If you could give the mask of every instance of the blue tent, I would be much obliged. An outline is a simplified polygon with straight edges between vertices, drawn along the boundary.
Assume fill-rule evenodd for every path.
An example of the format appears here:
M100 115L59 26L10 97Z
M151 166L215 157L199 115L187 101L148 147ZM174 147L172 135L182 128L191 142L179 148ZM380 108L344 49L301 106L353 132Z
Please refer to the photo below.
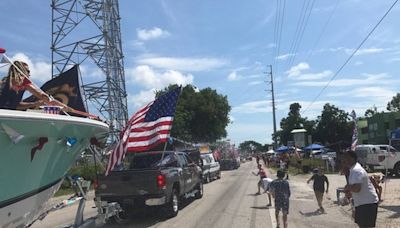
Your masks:
M289 147L285 146L282 146L278 148L277 151L278 152L285 152L289 151Z
M391 132L391 139L400 139L400 128L397 128L397 129Z
M316 150L324 148L324 146L317 144L312 144L304 148L304 150Z

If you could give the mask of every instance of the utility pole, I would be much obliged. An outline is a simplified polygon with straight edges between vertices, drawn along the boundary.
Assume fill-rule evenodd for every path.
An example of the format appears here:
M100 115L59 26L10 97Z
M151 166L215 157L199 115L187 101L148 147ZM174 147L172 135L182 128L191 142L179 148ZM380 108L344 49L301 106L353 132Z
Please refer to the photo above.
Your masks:
M272 104L273 123L274 143L274 149L277 149L278 145L277 146L276 131L276 117L275 110L276 110L275 106L274 89L273 78L272 65L268 65L270 69L270 71L265 73L271 77L267 78L267 84L268 82L271 86L271 90L266 90L269 92L271 92Z

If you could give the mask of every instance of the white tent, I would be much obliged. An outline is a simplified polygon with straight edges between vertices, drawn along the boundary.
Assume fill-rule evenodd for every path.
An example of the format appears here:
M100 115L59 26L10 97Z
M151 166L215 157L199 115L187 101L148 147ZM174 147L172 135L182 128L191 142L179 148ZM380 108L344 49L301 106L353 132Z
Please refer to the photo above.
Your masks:
M267 154L275 154L275 151L274 150L270 150L265 153Z

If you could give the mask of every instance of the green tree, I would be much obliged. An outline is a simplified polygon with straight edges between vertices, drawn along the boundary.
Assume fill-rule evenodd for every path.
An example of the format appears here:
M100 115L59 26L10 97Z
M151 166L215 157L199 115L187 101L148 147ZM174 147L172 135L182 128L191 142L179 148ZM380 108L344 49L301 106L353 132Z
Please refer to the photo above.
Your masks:
M323 108L321 115L317 119L317 123L315 133L313 136L313 139L320 142L324 144L335 144L339 142L346 142L346 143L351 141L352 133L352 122L349 122L349 118L348 113L328 103L326 103Z
M259 143L252 140L242 142L239 146L239 149L243 152L249 152L247 153L254 152L259 152L263 151L264 147L263 145Z
M400 93L397 93L387 105L387 110L390 111L399 112L400 110Z
M281 130L277 131L277 135L273 135L273 140L276 136L278 138L279 136L279 143L282 144L287 145L287 142L292 140L292 135L290 132L294 129L298 128L302 128L306 129L308 134L312 133L314 130L315 121L310 121L305 118L301 117L300 111L302 106L298 103L292 103L289 108L290 110L287 117L282 119L280 123Z
M183 89L178 102L171 134L174 137L184 140L194 142L208 142L212 143L221 138L226 137L227 133L226 128L229 122L228 115L231 109L227 97L219 94L214 90L208 87L197 92L192 85L186 85ZM168 87L161 91L157 92L157 96L165 92L177 87L177 85L171 85Z
M378 113L377 108L375 105L374 106L366 110L364 116L367 117L371 117L376 114Z

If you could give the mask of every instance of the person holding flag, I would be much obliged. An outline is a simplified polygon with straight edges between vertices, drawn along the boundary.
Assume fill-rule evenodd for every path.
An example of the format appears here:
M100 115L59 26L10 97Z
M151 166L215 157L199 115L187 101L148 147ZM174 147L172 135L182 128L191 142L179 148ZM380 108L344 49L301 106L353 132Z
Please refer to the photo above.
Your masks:
M45 103L51 103L49 96L38 89L33 85L29 79L30 71L29 66L25 62L19 61L14 61L10 67L7 76L3 78L0 82L0 109L25 110L29 108L33 108L41 105ZM38 98L38 102L22 102L22 97L26 89L34 95L34 96Z

